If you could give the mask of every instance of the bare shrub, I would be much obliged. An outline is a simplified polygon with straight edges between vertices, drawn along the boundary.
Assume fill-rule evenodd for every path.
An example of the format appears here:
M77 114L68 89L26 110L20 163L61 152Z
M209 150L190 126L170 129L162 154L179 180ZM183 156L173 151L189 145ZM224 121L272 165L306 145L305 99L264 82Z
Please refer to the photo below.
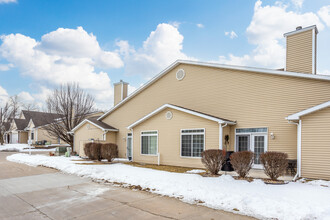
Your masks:
M202 152L202 162L210 173L214 175L217 175L225 161L225 151L220 150L216 149L209 149L211 150L206 150Z
M262 153L260 156L260 160L264 167L265 174L271 178L271 180L275 180L276 181L278 177L282 175L285 172L288 165L288 156L286 153L280 152L265 152L267 153Z
M89 159L101 161L102 160L101 153L101 145L103 144L99 143L92 143L91 148L90 146L91 158Z
M93 143L85 143L84 148L84 152L86 156L87 156L90 160L92 156L91 153L90 149Z
M112 162L114 158L117 158L118 156L118 146L116 144L110 143L105 143L107 144L102 144L101 147L101 153L100 151L102 159L106 159L109 161L107 162Z
M254 153L249 151L239 151L241 152L236 152L231 155L230 158L230 162L235 170L241 178L245 178L248 174L250 170L252 167L254 155Z

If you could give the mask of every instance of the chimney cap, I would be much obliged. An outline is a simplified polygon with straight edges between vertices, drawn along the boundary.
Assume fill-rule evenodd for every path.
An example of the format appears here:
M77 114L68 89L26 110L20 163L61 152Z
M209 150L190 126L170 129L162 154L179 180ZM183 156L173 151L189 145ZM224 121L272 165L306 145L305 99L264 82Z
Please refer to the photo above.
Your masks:
M311 25L313 26L307 26L309 27L302 28L302 26L300 26L296 27L296 30L289 32L285 33L284 36L285 37L295 34L302 32L311 30L315 29L315 34L318 34L318 30L316 25Z
M125 82L121 79L119 82L115 83L114 84L114 85L123 84L130 84L126 82Z

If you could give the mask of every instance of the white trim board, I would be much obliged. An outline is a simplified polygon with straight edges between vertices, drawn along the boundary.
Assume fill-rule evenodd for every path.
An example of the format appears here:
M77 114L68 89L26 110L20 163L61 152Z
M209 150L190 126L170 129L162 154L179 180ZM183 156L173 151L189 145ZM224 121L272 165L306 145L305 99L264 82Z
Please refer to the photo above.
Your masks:
M195 61L181 60L177 60L165 69L139 88L132 93L127 97L114 106L108 111L98 118L99 121L104 118L112 112L145 89L151 85L163 76L176 67L181 64L186 64L190 65L203 66L224 69L237 70L258 73L269 74L273 75L284 76L304 78L310 79L325 80L330 81L330 77L325 75L310 74L302 73L290 72L261 68L248 67L213 63Z
M287 117L285 118L288 120L299 120L301 116L302 116L312 113L316 111L321 110L325 108L330 107L330 101L323 103L310 108L304 110L294 114L290 115Z
M313 26L309 26L298 30L293 30L295 31L288 32L282 35L285 37L296 34L307 31L311 30L315 30L316 35L318 32L317 26L315 25L311 25Z
M141 118L127 127L129 130L146 120L155 115L161 111L167 108L175 109L176 110L187 113L193 115L203 118L220 123L221 124L226 123L232 125L236 124L235 122L223 120L218 118L207 115L191 110L190 110L173 105L169 104L165 104L145 116Z

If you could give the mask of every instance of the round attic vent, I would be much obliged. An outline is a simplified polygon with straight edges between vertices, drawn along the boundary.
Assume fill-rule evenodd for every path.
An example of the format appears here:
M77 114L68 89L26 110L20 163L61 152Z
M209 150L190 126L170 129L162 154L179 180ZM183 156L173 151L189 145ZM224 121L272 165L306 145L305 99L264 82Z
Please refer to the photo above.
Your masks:
M86 127L88 129L90 129L90 124L87 124Z
M167 111L165 115L166 119L168 120L172 119L173 115L171 111Z
M182 80L185 76L185 71L182 69L180 69L176 72L176 76L177 80Z

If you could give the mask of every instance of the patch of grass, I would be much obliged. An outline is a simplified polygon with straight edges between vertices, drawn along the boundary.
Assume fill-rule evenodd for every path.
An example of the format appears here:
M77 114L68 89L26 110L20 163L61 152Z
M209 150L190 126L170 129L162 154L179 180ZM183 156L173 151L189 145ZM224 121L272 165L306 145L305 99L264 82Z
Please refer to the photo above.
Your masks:
M179 166L162 165L150 164L146 164L134 162L126 162L123 164L125 164L137 167L148 168L152 169L165 171L172 172L180 173L184 173L191 170L196 169L198 168L181 167Z

